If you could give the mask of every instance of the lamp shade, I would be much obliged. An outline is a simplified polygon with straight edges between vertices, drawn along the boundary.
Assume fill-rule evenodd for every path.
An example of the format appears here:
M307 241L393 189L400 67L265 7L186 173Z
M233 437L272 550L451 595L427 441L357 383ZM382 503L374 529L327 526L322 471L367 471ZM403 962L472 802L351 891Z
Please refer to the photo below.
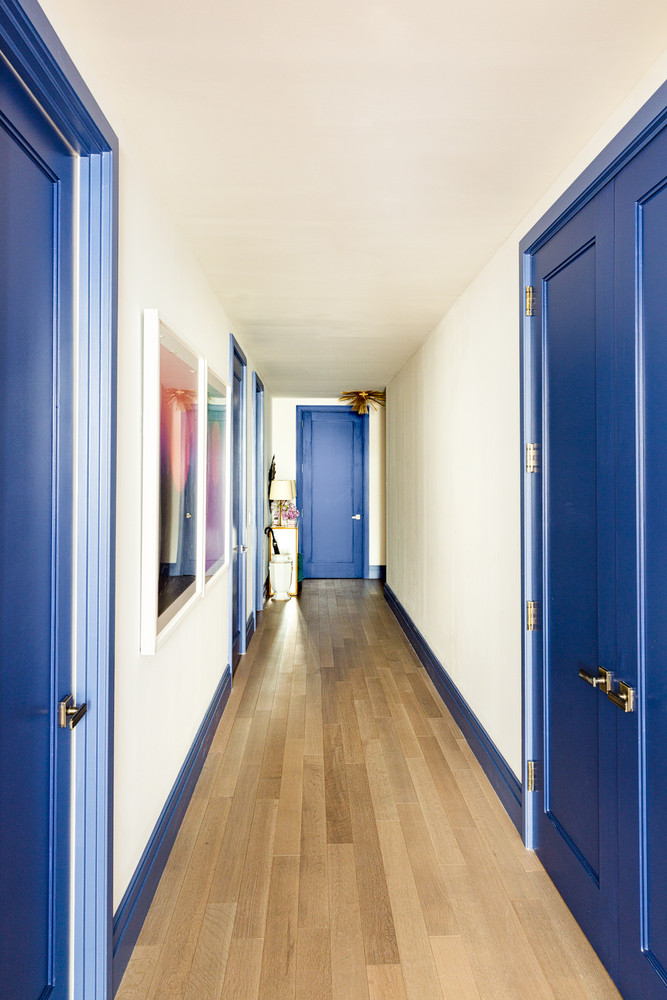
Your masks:
M291 480L292 492L292 498L296 498L297 496L296 482L295 480Z
M280 480L274 479L271 483L269 498L272 500L286 501L294 499L295 493L292 487L292 480Z

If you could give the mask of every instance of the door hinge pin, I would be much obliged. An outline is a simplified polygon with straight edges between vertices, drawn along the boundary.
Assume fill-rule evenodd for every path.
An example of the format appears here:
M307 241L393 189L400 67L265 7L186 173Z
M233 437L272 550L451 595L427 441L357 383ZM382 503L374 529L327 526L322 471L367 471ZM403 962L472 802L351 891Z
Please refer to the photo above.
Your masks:
M526 471L529 473L535 473L539 472L540 466L540 447L538 443L531 442L526 444Z
M535 761L527 761L526 788L527 792L535 792Z
M526 627L527 631L537 631L539 628L539 607L538 602L532 601L526 601L527 617Z
M534 290L532 286L525 286L525 314L528 318L533 316Z

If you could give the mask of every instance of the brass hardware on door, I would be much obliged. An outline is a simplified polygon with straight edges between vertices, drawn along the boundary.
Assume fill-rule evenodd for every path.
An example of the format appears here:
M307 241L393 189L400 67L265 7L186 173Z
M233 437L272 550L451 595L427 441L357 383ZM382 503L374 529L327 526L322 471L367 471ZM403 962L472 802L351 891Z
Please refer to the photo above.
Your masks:
M635 694L634 689L623 682L619 680L618 693L611 690L607 691L607 698L611 701L625 713L629 713L634 711Z
M74 697L70 694L59 703L59 709L58 716L60 728L68 728L73 729L87 712L87 702L79 706L74 705Z
M608 694L611 690L613 673L602 667L598 667L598 677L596 677L590 674L582 668L579 669L578 676L587 683L593 687L599 689L601 693Z

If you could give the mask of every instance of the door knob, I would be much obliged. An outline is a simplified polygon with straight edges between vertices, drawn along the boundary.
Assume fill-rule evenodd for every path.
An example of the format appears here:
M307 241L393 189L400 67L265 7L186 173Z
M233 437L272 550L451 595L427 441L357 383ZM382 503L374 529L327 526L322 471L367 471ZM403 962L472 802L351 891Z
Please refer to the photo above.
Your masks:
M594 688L599 688L601 693L608 694L611 690L613 673L602 667L598 667L598 677L596 677L590 674L582 668L578 672L579 677Z
M607 691L607 698L611 701L625 713L629 713L634 711L635 694L634 689L623 682L619 680L618 693L611 690Z
M77 707L74 703L73 695L70 694L59 703L59 728L65 728L69 727L71 731L81 720L87 712L87 702Z

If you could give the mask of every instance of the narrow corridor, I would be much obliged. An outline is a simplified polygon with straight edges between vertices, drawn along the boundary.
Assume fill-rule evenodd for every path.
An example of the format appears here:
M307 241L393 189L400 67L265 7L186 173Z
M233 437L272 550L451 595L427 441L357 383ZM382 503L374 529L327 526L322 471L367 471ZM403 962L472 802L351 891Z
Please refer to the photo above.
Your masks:
M534 855L526 850L481 769L400 630L376 581L305 581L301 599L268 607L235 677L234 688L137 945L116 1000L525 1000L619 1000L616 990Z

